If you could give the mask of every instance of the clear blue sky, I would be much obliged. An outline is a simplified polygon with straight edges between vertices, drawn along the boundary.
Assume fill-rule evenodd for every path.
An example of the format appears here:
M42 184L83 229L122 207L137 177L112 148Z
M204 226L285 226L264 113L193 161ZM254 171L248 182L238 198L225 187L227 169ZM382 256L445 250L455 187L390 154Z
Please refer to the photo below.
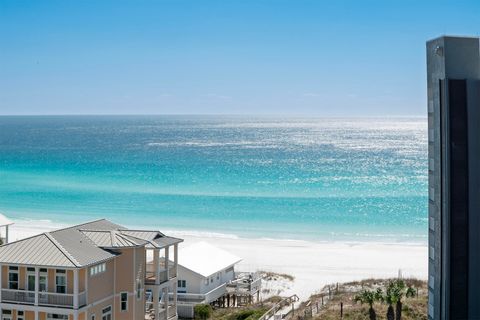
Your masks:
M287 114L331 116L360 115L426 115L425 40L444 34L480 35L480 1L366 0L310 0L189 0L120 0L48 1L0 0L0 114Z

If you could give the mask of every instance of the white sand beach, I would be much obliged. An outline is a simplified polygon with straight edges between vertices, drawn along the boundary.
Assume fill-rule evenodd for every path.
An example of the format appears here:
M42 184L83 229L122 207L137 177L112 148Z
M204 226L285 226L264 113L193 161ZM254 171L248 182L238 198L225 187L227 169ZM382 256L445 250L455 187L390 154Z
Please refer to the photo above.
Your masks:
M295 277L295 281L291 284L283 284L287 286L282 294L297 294L302 300L319 290L327 284L376 277L396 277L400 269L404 277L414 277L426 280L428 272L428 254L426 245L418 244L368 242L354 243L328 242L313 242L297 240L283 240L230 238L212 235L206 236L189 232L169 231L159 229L172 236L180 237L186 241L181 245L187 245L200 241L204 241L229 251L243 259L237 269L241 271L251 271L262 270L289 274ZM11 229L11 241L27 237L42 232L53 230L63 226L46 221L18 221Z
M414 277L426 280L428 272L428 257L427 246L410 244L350 243L323 242L319 243L303 241L283 240L237 239L217 239L213 238L206 241L231 252L243 258L238 268L243 271L262 270L289 274L296 277L292 287L285 291L284 294L297 294L302 300L327 284L376 277L396 277L400 269L404 277ZM185 245L206 239L189 236L185 236Z

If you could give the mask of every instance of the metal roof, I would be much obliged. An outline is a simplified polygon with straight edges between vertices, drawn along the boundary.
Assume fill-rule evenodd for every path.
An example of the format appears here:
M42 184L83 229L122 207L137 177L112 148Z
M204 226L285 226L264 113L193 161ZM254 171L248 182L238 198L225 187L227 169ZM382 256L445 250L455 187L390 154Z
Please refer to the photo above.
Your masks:
M101 248L97 246L83 234L77 230L73 229L65 229L63 230L55 231L50 233L51 235L65 251L68 254L75 260L78 267L86 266L98 263L112 258L117 255Z
M118 248L133 247L142 246L148 244L148 242L144 240L133 238L118 231L114 230L107 231L95 230L82 230L80 231L98 246L106 248Z
M176 238L172 237L164 236L165 237L158 238L152 241L156 246L157 248L161 248L178 243L183 242L183 239Z
M55 231L53 232L58 232L58 231L75 229L78 230L115 230L126 229L125 227L114 223L108 220L104 219L98 219L100 220L96 220L81 224L69 227Z
M190 270L204 277L208 277L213 274L221 271L240 262L242 259L224 250L205 242L201 241L193 244L180 250L178 264L185 268Z
M129 230L124 227L102 219L46 233L0 246L0 263L7 264L19 264L52 267L59 267L68 268L83 267L99 263L113 258L120 253L109 250L122 248L142 246L159 248L184 241L180 239L167 237L158 231L151 231Z
M59 248L57 243L50 238L47 234L41 234L36 236L17 241L0 247L0 259L1 263L12 264L36 265L54 267L76 267L76 264Z
M161 248L178 243L182 242L184 240L176 238L166 236L162 233L157 231L150 231L132 230L124 229L120 231L121 233L128 236L143 240L148 241L147 248Z
M138 230L121 229L120 231L124 234L132 236L136 238L142 239L147 241L151 241L158 237L160 237L164 236L163 234L157 231L139 230Z

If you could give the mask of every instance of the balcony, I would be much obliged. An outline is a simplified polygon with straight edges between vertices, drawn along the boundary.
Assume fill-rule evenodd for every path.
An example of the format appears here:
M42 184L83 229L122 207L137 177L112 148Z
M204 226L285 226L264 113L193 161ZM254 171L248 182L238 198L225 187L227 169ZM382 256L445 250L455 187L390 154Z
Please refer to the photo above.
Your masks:
M169 305L167 309L164 307L162 303L160 303L158 314L158 318L155 318L155 315L153 307L153 303L149 302L147 302L147 306L146 319L153 319L158 320L169 319L173 318L177 316L177 311L175 306L171 305Z
M166 282L171 279L175 278L177 275L177 270L173 262L169 262L168 267L169 275L167 279L167 269L165 264L162 260L159 264L160 271L159 272L159 279L158 284L161 284ZM156 280L155 271L155 267L153 263L149 262L147 265L145 279L145 284L151 285L155 284Z
M2 302L9 302L25 304L35 304L35 293L33 292L22 290L3 289L1 290L2 296Z
M38 305L45 306L68 308L74 308L74 294L65 294L45 292L40 292L38 295ZM28 304L33 305L35 304L35 292L23 290L2 289L1 292L2 293L1 302L6 303ZM78 307L86 306L86 292L81 292L78 296Z
M152 285L156 283L156 279L155 272L151 271L147 271L146 273L145 284L149 284ZM168 281L167 276L167 271L165 270L159 272L159 282L157 283L161 284L164 283Z

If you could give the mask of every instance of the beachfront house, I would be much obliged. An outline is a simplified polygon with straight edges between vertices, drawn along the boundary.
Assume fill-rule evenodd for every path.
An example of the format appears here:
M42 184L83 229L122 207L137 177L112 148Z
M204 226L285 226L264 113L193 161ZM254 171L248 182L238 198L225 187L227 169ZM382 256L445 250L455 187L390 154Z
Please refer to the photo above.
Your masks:
M41 234L0 246L0 320L51 320L55 319L76 320L136 320L141 319L170 320L177 319L176 298L178 254L178 244L183 240L166 236L158 231L144 230L132 230L105 220L99 220ZM153 256L153 260L147 263L147 256Z
M227 293L227 284L231 282L235 279L235 275L234 266L242 259L226 251L205 242L198 242L180 250L179 257L177 286L178 300L179 307L178 308L179 315L186 318L192 318L194 305L202 303L212 303Z

